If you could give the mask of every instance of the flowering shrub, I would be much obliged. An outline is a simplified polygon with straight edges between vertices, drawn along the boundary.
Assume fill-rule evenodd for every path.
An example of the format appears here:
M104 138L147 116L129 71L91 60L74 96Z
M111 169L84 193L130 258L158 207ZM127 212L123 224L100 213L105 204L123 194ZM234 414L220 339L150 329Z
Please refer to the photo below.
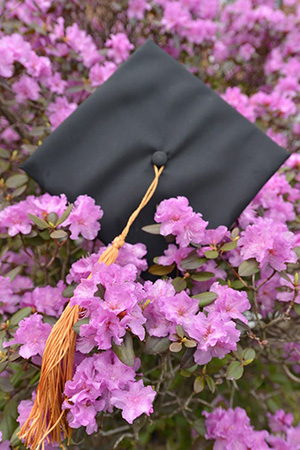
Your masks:
M300 449L299 410L300 337L299 332L300 297L299 262L300 156L293 153L283 167L270 179L244 211L232 229L221 226L213 230L184 197L166 199L158 205L153 224L147 224L144 231L165 236L168 249L149 263L144 243L125 244L113 265L107 266L97 261L106 247L98 238L103 210L89 197L81 194L71 206L64 194L57 196L45 194L18 168L43 140L128 58L132 51L149 37L222 95L224 99L281 145L295 152L299 143L300 4L295 0L234 0L226 3L216 0L140 0L69 2L0 0L1 23L0 28L0 177L0 315L0 371L1 449L25 448L17 436L19 426L25 423L33 404L46 338L68 302L81 306L81 317L74 326L77 338L73 377L65 386L65 400L63 404L73 435L69 448L144 448L201 449Z

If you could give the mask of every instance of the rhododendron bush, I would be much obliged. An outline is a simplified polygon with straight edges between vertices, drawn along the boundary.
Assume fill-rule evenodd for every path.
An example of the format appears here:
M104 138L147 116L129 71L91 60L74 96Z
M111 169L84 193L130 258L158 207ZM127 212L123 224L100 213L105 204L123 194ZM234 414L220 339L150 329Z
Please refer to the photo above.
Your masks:
M0 449L25 448L18 438L19 425L24 424L33 405L46 340L67 303L80 306L80 317L74 328L77 338L73 378L65 384L63 408L74 434L67 448L179 449L254 450L300 450L300 281L299 277L300 237L300 157L296 152L299 145L300 5L297 0L142 0L102 1L0 0L0 186L0 410ZM212 230L199 211L193 211L186 197L165 199L158 205L152 224L145 224L144 232L165 236L168 248L152 261L147 261L147 249L143 243L126 243L111 267L97 261L106 248L98 236L104 211L88 195L80 195L72 205L64 194L54 196L43 192L20 168L21 164L64 119L101 84L105 82L131 53L149 37L214 89L237 110L293 154L250 203L230 230L223 226ZM46 443L47 450L56 447Z

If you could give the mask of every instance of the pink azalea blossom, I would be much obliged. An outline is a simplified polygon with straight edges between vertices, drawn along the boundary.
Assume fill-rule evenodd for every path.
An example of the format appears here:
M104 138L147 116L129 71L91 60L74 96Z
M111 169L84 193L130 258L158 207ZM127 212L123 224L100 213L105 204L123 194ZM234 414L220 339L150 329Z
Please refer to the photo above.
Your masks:
M189 206L188 201L185 197L177 197L164 200L160 203L155 214L155 221L162 224L161 225L160 233L164 236L171 234L176 235L176 241L181 247L186 247L191 243L199 243L202 241L208 222L203 221L201 213L194 213L191 207Z
M91 85L94 87L99 86L102 84L116 71L117 67L115 63L109 61L104 63L101 65L97 64L92 67L89 73L89 77L91 81Z
M66 97L61 96L56 98L55 102L50 103L48 107L49 115L49 119L52 129L53 130L59 126L77 107L77 103L69 103Z
M23 358L27 359L33 356L38 355L42 356L47 339L51 331L51 326L47 323L42 322L43 318L42 315L35 313L29 317L24 319L19 323L19 327L16 332L13 340L4 343L3 346L6 347L16 344L22 344L19 349L19 353Z
M107 53L109 58L113 59L116 64L119 64L124 61L129 57L130 51L134 49L134 46L130 42L126 34L124 33L118 33L116 34L111 34L109 39L107 40L105 45L108 49Z
M78 238L80 233L85 239L91 240L95 239L100 229L100 224L98 221L103 217L103 212L100 207L96 205L94 199L85 195L81 195L75 200L74 207L66 222L70 224L69 228L71 232L70 238L74 240Z
M205 310L210 312L212 311L227 314L230 318L234 319L238 319L247 324L247 319L242 313L250 309L250 304L246 292L242 291L238 291L227 286L223 286L216 282L211 286L210 291L216 293L218 297L213 303L205 308Z
M22 75L20 79L13 84L12 87L14 91L16 94L16 100L21 103L22 103L26 100L30 100L35 101L39 99L40 93L40 87L38 83L32 78L26 75Z
M147 0L129 0L128 5L128 9L127 14L129 19L132 19L143 20L145 12L151 10L151 6L148 2Z
M267 263L276 270L280 271L286 269L286 263L293 263L297 261L297 257L293 249L295 241L295 237L293 233L289 232L285 224L276 222L270 219L258 218L254 224L249 226L241 235L238 244L241 248L241 254L244 259L255 258L259 263L261 268L266 267Z
M128 423L132 423L138 417L144 413L149 416L153 411L152 404L156 395L156 393L151 386L144 387L142 380L136 382L130 382L128 385L128 390L124 390L122 391L118 390L112 392L111 403L116 407L122 410L122 416Z

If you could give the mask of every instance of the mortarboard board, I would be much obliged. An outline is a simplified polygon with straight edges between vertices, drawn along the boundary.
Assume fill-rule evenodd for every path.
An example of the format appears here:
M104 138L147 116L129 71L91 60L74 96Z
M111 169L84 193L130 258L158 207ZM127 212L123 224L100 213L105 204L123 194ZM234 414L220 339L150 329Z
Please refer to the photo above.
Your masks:
M107 245L122 230L127 219L137 205L153 177L153 164L166 166L156 191L151 201L132 226L127 239L130 243L145 242L150 249L151 256L161 255L164 244L162 238L150 236L141 230L143 226L152 223L156 205L163 199L182 195L187 197L194 210L202 213L211 228L220 225L230 226L269 178L288 157L288 153L271 140L260 130L224 101L213 91L149 39L128 60L46 139L40 148L22 166L44 189L52 194L65 193L71 202L81 193L91 195L104 210L100 237Z
M289 155L225 102L220 97L152 42L148 41L140 48L62 124L47 138L39 149L22 166L46 190L53 194L65 193L72 202L79 194L90 194L105 211L100 237L107 244L122 231L128 216L130 225L141 208L153 197L132 226L127 239L132 242L146 241L150 246L151 255L161 254L162 243L157 243L157 236L153 242L144 240L146 236L141 230L142 226L152 222L156 204L166 198L182 195L186 196L194 210L201 212L212 228L222 224L230 226L263 185ZM69 304L53 327L44 350L39 384L33 408L19 435L34 450L38 450L46 439L55 442L61 442L62 435L70 437L70 429L62 408L64 382L72 378L76 336L72 326L78 319L80 311L79 306ZM100 260L109 265L115 260L120 243L116 241L101 255ZM153 178L153 165L165 167L157 188L159 170L155 167L155 177L141 203L141 197ZM139 203L138 209L130 216Z

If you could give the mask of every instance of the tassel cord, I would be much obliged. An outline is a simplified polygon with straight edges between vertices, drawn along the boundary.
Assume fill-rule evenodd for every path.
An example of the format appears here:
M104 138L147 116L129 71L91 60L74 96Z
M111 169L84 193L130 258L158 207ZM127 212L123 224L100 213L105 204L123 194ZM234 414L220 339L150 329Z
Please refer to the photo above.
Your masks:
M76 343L76 335L73 329L74 324L78 321L81 308L77 305L70 306L70 302L66 307L61 316L52 329L46 343L42 360L40 379L34 403L28 418L18 434L19 438L25 440L25 445L33 450L44 449L45 441L49 443L57 442L62 446L62 438L67 437L69 442L71 435L71 430L66 417L65 410L61 410L64 399L64 388L67 381L72 379L73 373L73 366ZM101 255L98 262L103 262L107 265L114 263L118 255L118 251L124 244L131 226L141 211L151 199L157 187L159 178L165 166L159 168L154 165L154 171L155 175L153 180L136 210L130 216L125 227L120 235L115 238L112 243ZM91 273L88 278L92 277Z

